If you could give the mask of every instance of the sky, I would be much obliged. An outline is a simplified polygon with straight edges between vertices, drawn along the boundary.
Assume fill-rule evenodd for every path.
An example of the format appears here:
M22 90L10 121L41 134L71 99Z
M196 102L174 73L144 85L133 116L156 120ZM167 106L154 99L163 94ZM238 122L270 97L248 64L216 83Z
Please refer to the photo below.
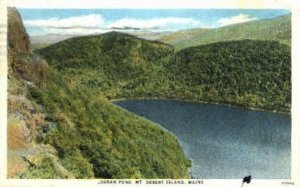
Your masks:
M31 36L38 35L56 34L67 35L78 35L95 34L113 31L146 31L159 32L174 31L197 28L215 28L239 23L272 18L283 15L290 14L290 10L278 9L194 9L25 9L19 8L19 10L27 31Z

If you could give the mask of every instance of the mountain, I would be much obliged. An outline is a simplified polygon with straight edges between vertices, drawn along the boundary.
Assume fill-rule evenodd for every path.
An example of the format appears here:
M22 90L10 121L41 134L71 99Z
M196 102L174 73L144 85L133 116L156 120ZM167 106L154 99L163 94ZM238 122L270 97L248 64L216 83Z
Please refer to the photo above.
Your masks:
M237 24L222 27L214 29L204 30L195 30L179 31L163 37L159 40L175 45L173 46L178 50L189 47L207 44L224 41L234 41L246 39L256 40L275 41L291 46L291 14L270 19L254 21ZM188 34L193 33L192 36L194 37L187 37L186 39L182 40Z
M94 36L85 36L72 38L52 45L37 51L35 51L46 58L51 59L50 64L60 69L75 67L100 67L107 71L113 70L114 72L122 71L117 68L126 68L132 69L128 72L124 72L128 78L128 74L136 70L135 66L139 66L144 65L148 66L160 63L163 61L168 61L169 56L173 53L173 48L170 46L161 42L143 40L125 33L111 32Z
M36 35L30 36L30 40L31 46L33 49L34 50L42 48L53 44L70 38L78 36L76 35L71 35L53 34L49 34L47 35Z
M148 97L170 98L238 105L249 108L254 108L289 113L290 109L290 74L291 70L290 53L290 47L275 41L245 40L213 43L184 49L176 52L172 46L163 43L141 39L124 33L111 32L97 36L89 36L70 39L36 51L40 55L48 60L49 64L55 67L66 77L74 77L67 83L75 88L81 87L90 88L88 92L102 95L109 99Z
M64 75L69 73L72 69L76 80L69 84L76 87L79 82L88 86L97 85L91 92L100 92L109 98L119 98L127 95L131 95L133 91L142 95L144 91L151 93L162 85L161 78L167 76L164 71L165 64L172 61L174 50L171 46L160 42L144 40L124 33L111 32L101 35L80 37L67 40L53 45L36 51L37 53L46 58L51 65L59 69ZM78 66L81 72L78 75ZM145 89L148 85L151 89ZM89 76L84 75L89 74Z
M201 28L199 29L194 29L184 30L173 32L166 34L163 36L157 39L159 41L170 44L175 46L179 43L190 40L192 40L200 35L204 33L209 32L214 29Z
M129 31L125 32L122 33L125 33L135 36L139 38L145 39L151 41L160 41L163 37L168 35L172 33L173 32L161 32L145 31Z
M263 40L268 41L273 40L291 46L291 14L274 18L254 21L215 28L201 28L177 31L173 32L166 32L136 31L128 31L124 30L120 32L138 37L144 39L152 41L160 41L169 44L173 45L177 50L194 46L213 43L223 41L234 41L246 39L257 40ZM31 36L30 38L32 45L34 49L39 49L64 40L73 37L78 37L74 35L54 35L38 36Z
M55 57L64 56L72 62L77 62L73 64L64 63L65 67L55 62L63 59L58 58L50 60L51 56L44 59L31 52L28 38L19 15L16 9L9 9L9 32L9 47L8 102L8 172L10 178L158 178L189 178L188 168L190 167L190 162L184 154L177 139L172 135L155 124L143 118L137 116L114 105L105 98L102 93L95 94L99 89L92 88L109 86L115 82L106 82L109 78L120 79L124 78L122 70L112 64L107 64L106 59L119 60L124 57L126 63L125 52L131 53L132 58L136 57L142 62L147 61L155 63L157 59L166 57L156 53L170 50L167 45L156 42L149 44L136 38L131 44L131 36L126 36L118 39L114 33L100 39L82 40L81 47L77 44L75 39L58 44L69 48L56 55L52 52L56 49L49 46L49 52ZM90 76L99 71L91 71L95 68L99 69L115 68L121 76L112 77L102 80L102 77ZM100 52L99 59L92 59L88 64L82 63L83 59L89 59L88 52L93 49L93 56ZM84 82L91 77L100 82ZM144 54L145 46L154 50ZM120 48L122 42L127 42L126 49ZM124 53L117 54L119 50L124 50ZM104 47L98 46L99 43L103 43ZM108 54L101 58L104 53ZM127 68L132 68L130 64ZM76 59L77 54L80 58ZM138 66L141 64L132 64Z
M126 32L122 31L122 33L126 33L137 37L140 38L152 41L158 41L173 45L182 41L190 39L202 33L210 30L211 29L204 28L201 28L197 29L192 29L176 31L166 31L162 32L142 31L128 31Z
M193 47L184 49L176 53L176 63L168 68L176 76L177 82L175 85L188 85L182 88L186 91L191 90L189 94L202 100L210 102L225 103L252 108L265 109L265 110L289 113L291 105L291 51L289 46L280 43L276 41L241 40L237 41L221 42ZM187 86L193 89L186 89Z

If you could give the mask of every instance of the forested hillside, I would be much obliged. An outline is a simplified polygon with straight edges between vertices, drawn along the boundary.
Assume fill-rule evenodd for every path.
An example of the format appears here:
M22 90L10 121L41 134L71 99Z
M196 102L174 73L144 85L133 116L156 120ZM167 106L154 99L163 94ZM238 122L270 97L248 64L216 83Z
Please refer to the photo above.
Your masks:
M159 38L160 39L156 39L159 41L170 44L176 46L181 43L187 41L192 40L196 37L198 37L206 32L209 32L214 30L215 29L201 28L199 29L191 29L178 31L167 33Z
M89 92L101 85L101 81L97 84L70 84L71 81L79 81L80 73L94 73L85 70L85 66L91 68L88 70L103 68L103 72L109 67L118 72L118 67L106 63L107 67L104 68L105 63L93 66L93 64L86 64L83 61L88 54L83 55L81 61L71 65L72 69L68 69L69 73L61 72L68 66L53 66L54 62L61 62L60 59L52 60L49 67L45 60L30 52L30 44L21 20L16 9L9 9L9 65L8 122L8 141L9 177L20 178L189 178L188 168L190 167L190 162L185 156L176 138L158 126L150 122L111 104L101 93ZM71 59L80 54L75 44L73 53L61 53ZM114 79L120 79L124 76L120 69L119 75L109 77L105 80L97 79L103 81ZM145 53L143 57L151 62L152 56ZM120 60L118 54L109 54ZM169 50L163 44L161 50ZM89 77L89 74L82 74L81 77ZM89 41L85 47L91 47ZM152 47L161 46L155 43ZM102 49L107 51L112 51L108 48Z
M176 65L173 66L172 69L178 81L177 85L187 85L186 90L190 87L194 90L189 93L200 100L225 103L253 108L265 109L265 110L289 113L291 104L291 66L290 47L276 42L241 40L243 41L223 42L185 49L177 53L176 58Z
M87 89L95 94L99 94L104 95L108 98L116 98L143 95L147 92L149 94L158 89L165 89L164 86L169 84L163 82L168 80L165 70L166 64L172 62L174 57L173 47L157 42L150 42L130 35L113 32L97 36L91 36L75 38L67 40L37 51L36 52L47 59L50 64L59 70L73 88Z
M254 21L243 23L231 25L213 29L205 30L200 29L192 31L189 30L176 32L162 37L160 40L174 45L177 50L195 46L213 43L224 41L234 41L248 39L255 40L274 41L291 46L291 15L282 16L270 19ZM189 33L192 32L193 37L186 37ZM185 37L187 38L183 40L181 39Z
M97 36L82 37L71 39L37 51L41 55L47 59L51 65L59 69L69 84L74 88L84 88L95 94L99 94L111 99L138 97L150 97L171 98L223 103L286 113L290 112L290 66L290 47L274 41L255 41L247 40L228 42L222 42L185 49L175 53L172 47L161 43L147 41L125 34L112 32Z

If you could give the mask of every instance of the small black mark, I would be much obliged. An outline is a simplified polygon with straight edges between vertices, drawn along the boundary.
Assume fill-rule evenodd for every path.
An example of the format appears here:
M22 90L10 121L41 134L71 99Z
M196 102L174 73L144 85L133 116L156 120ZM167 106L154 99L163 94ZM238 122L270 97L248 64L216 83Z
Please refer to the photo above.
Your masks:
M251 181L251 175L247 176L243 178L242 187L244 183L248 183L248 185Z

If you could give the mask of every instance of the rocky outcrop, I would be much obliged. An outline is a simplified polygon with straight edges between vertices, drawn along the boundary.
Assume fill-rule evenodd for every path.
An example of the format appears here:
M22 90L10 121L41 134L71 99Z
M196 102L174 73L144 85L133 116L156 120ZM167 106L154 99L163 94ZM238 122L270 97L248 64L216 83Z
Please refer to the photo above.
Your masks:
M17 10L16 8L9 8L8 11L8 36L7 34L8 40L8 52L11 53L15 53L30 54L31 52L30 42L28 34L27 34L20 15Z
M51 165L54 171L50 174L55 174L57 178L74 178L72 174L65 169L58 163L55 149L48 145L38 144L36 140L39 133L38 128L46 123L45 114L42 109L42 106L37 105L30 97L28 88L35 85L39 80L43 80L46 76L48 71L48 65L46 61L34 55L31 50L29 37L25 29L21 18L16 8L8 8L8 47L8 92L7 101L8 105L7 124L7 153L8 178L48 178L53 177L49 174L45 174L44 170L45 164Z
M42 78L42 79L46 78L48 70L48 65L46 61L35 55L32 52L30 41L29 37L27 33L19 13L16 8L8 8L8 32L7 36L8 40L8 61L9 77L12 75L28 81L37 81Z

